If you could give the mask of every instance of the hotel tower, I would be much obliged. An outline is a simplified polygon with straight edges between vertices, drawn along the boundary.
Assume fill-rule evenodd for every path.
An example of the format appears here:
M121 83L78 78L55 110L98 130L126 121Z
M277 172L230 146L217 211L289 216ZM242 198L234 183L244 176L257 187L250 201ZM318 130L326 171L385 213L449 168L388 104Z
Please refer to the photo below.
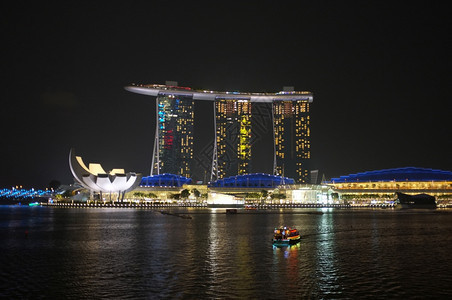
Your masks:
M250 173L251 153L251 146L250 142L251 136L251 103L249 99L217 98L215 102L215 136L214 157L216 156L218 170L213 169L214 177L221 178L237 175L242 175Z
M310 150L310 125L309 108L310 102L305 100L285 101L278 101L276 99L273 103L273 118L274 140L274 174L293 178L298 183L308 183L309 179L309 170L308 163L311 155Z
M175 174L190 178L191 176L191 167L193 156L193 141L194 111L193 98L189 95L162 92L157 94L156 113L156 119L157 117L154 146L150 175L156 175L164 173Z
M303 91L298 92L289 87L278 93L257 93L221 92L206 90L196 90L186 87L179 87L176 82L167 82L166 85L153 84L149 85L132 85L124 88L128 91L157 97L157 105L156 109L157 119L151 174L170 173L188 177L192 176L190 167L193 157L193 127L194 119L193 106L194 99L213 102L214 136L210 180L213 181L226 177L251 173L251 165L252 153L251 144L252 130L252 102L272 104L273 138L273 149L268 149L274 153L273 166L273 174L293 178L298 183L308 183L310 152L310 124L309 109L313 99L312 93Z

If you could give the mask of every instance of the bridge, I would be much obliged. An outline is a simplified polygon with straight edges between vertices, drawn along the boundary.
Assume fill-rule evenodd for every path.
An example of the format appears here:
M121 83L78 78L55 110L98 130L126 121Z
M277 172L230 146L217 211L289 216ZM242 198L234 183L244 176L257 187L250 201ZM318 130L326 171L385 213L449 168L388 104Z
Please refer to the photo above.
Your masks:
M46 198L51 197L51 191L31 188L32 189L19 189L14 188L10 189L0 189L0 204L14 204L20 202L30 202L35 201L39 198Z

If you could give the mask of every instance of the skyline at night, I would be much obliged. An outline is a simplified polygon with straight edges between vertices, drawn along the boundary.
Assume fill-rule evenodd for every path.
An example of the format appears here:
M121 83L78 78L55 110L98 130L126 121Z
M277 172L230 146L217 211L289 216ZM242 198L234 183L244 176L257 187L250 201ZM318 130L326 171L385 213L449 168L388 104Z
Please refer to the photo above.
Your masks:
M3 8L2 27L6 42L2 50L2 162L4 166L0 186L46 187L52 179L66 184L73 182L67 158L72 147L89 161L101 163L107 169L117 166L147 175L150 170L155 137L156 98L129 93L123 88L133 83L164 83L168 80L178 81L179 85L212 90L275 93L290 85L298 91L311 91L316 99L310 108L310 167L329 178L366 171L412 166L452 171L450 132L452 128L447 104L451 64L450 9L443 4L423 1L408 5L391 3L346 1L339 3L313 2L266 2L199 6L189 3L174 7L168 4L52 4L48 3L32 4L10 3ZM193 132L193 180L203 180L209 170L214 137L212 103L195 100ZM252 140L252 172L273 173L271 105L252 106L258 139Z
M189 87L180 87L176 81L168 81L164 84L134 84L124 88L131 92L156 97L156 113L155 117L157 121L151 171L149 175L164 173L171 173L191 178L193 165L193 145L200 140L193 141L193 125L197 117L207 119L208 115L194 116L194 100L211 101L213 105L213 126L214 138L210 146L210 155L207 151L202 165L205 176L201 181L205 183L231 176L255 173L252 163L253 144L262 138L258 128L268 128L271 122L272 141L260 150L267 153L273 152L273 161L271 174L293 178L298 183L311 183L309 162L310 158L310 123L309 108L314 96L309 91L294 91L292 87L284 87L284 91L273 93L224 92L204 90L196 90ZM271 109L266 113L262 113L262 104ZM209 170L210 177L206 177Z

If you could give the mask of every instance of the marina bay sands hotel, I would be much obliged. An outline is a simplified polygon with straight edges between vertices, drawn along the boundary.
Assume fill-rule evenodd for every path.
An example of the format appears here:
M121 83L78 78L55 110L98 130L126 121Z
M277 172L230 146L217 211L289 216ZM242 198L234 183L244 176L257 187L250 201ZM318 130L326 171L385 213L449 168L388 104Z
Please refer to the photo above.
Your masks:
M210 182L227 177L251 173L251 161L252 155L251 142L253 133L252 128L252 103L267 103L272 105L273 149L267 149L273 152L273 175L277 175L292 178L298 183L308 183L310 172L309 168L310 152L310 105L313 101L312 93L304 91L294 91L292 87L286 87L283 91L275 93L258 93L224 92L205 90L195 90L191 88L178 86L177 82L166 82L165 85L154 84L146 85L139 85L135 84L124 87L127 91L156 97L156 128L151 171L151 175L169 173L191 178L192 172L191 167L193 159L194 129L194 100L211 101L213 106L214 132L215 133L210 174Z

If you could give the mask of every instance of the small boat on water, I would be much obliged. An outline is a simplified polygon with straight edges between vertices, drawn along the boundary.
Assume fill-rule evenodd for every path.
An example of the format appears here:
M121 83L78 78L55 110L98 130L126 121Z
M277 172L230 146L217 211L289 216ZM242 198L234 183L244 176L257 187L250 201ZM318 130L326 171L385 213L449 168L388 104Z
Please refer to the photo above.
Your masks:
M279 246L292 245L298 243L301 239L301 235L300 235L298 230L297 229L284 226L282 226L278 228L275 228L274 233L273 240L272 238L273 245Z

